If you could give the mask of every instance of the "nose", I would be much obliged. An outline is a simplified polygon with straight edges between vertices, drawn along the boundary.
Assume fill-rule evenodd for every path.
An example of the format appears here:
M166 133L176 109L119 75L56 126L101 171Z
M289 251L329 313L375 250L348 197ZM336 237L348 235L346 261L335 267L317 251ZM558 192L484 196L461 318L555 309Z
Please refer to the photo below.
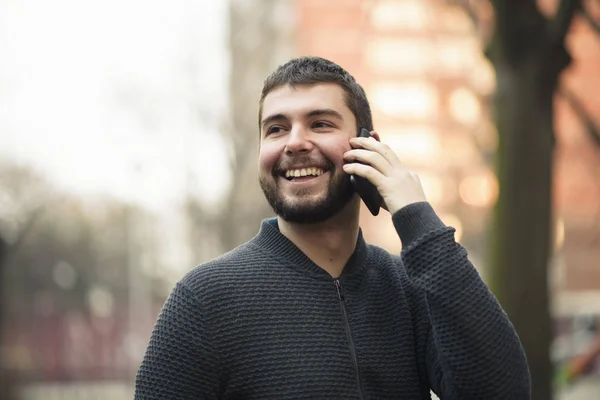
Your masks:
M293 126L288 136L288 140L286 144L285 151L286 154L289 155L307 153L311 151L314 146L310 140L310 131L301 126Z

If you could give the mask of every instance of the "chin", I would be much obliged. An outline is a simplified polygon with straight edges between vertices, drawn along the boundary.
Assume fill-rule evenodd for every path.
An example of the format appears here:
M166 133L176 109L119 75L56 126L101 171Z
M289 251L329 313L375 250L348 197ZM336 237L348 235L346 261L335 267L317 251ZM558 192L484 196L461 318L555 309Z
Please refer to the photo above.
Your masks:
M283 201L275 211L279 217L288 222L302 224L313 224L325 222L331 219L343 211L348 204L337 204L326 196L316 199L302 199L305 201Z
M276 214L284 220L291 223L302 223L307 224L325 222L340 213L354 197L354 192L349 179L338 182L330 182L327 186L298 188L282 187L269 179L265 175L259 178L261 187L268 202L271 206Z
M326 200L327 194L326 192L324 193L298 194L284 194L280 196L286 206L293 207L310 208L322 203Z

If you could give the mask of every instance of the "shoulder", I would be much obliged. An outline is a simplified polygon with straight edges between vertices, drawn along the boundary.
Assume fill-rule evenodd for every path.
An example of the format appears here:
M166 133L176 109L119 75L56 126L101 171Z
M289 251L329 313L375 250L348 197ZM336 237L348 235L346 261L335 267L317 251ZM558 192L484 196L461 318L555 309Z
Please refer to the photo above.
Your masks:
M401 257L402 256L393 254L384 249L376 245L368 244L368 259L371 264L377 268L381 270L396 274L406 275L406 271Z
M260 249L251 242L247 242L224 254L206 262L196 266L181 279L179 283L195 294L206 294L215 291L220 291L245 276L257 273L259 269L265 265L264 261L267 257L262 253Z

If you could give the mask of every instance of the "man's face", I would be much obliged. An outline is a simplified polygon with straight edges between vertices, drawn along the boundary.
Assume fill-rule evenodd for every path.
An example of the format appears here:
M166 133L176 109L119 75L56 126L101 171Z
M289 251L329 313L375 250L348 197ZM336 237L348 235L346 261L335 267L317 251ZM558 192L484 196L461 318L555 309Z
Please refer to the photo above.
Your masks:
M274 212L288 222L303 223L315 223L325 221L341 210L352 199L354 192L349 177L343 170L343 153L351 149L349 139L356 136L356 119L346 104L344 90L338 84L324 83L325 84L298 85L294 88L288 85L275 88L264 99L261 120L261 139L259 155L259 177L261 187Z

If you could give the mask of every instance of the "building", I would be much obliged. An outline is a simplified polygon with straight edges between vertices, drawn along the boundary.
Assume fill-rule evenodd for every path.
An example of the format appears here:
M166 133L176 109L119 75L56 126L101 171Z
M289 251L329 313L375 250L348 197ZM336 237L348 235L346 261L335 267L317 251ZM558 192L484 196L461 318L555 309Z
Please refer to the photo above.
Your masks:
M457 228L457 239L468 248L472 260L485 278L486 229L490 220L490 211L496 199L498 186L491 162L497 143L497 133L491 121L490 95L495 91L495 72L482 51L483 46L471 21L461 8L439 0L390 0L372 1L350 0L297 0L297 54L302 55L317 55L336 61L352 73L365 88L371 100L375 125L383 140L392 146L404 163L419 174L428 198L446 223ZM556 220L555 251L551 268L554 313L558 323L556 358L560 359L584 351L597 333L600 322L600 145L595 145L582 119L581 110L585 110L600 132L600 36L580 17L576 17L566 42L574 61L561 78L561 87L577 99L576 104L557 94L555 112L557 136L554 194ZM387 213L374 218L364 209L361 225L368 240L397 253L401 247ZM544 0L539 2L543 13L552 14L557 0ZM486 18L493 18L491 8Z

